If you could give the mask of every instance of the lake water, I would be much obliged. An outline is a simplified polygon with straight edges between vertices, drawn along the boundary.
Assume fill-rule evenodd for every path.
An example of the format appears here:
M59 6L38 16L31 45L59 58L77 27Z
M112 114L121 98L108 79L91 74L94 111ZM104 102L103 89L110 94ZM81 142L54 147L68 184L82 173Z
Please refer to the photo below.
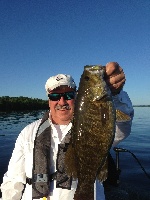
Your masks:
M7 169L8 163L15 144L16 139L21 130L28 124L38 119L43 115L44 111L35 111L31 112L22 112L4 113L0 113L0 185L2 182L2 178ZM135 116L134 116L131 135L123 142L119 144L119 147L124 148L132 152L138 159L150 177L150 107L134 107L135 112ZM136 186L141 189L148 190L150 189L150 179L148 179L137 162L132 156L132 155L127 152L120 152L119 155L121 173L120 178L120 182L125 182L132 186L132 185ZM115 153L116 152L112 151L113 155L115 159Z

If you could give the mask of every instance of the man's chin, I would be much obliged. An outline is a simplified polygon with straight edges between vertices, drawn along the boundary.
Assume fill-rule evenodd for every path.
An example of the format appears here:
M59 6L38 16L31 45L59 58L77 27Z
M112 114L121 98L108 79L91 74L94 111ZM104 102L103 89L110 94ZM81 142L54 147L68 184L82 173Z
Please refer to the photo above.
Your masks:
M65 111L59 111L62 113L59 115L59 119L63 121L69 121L70 120L71 121L72 116L69 112Z

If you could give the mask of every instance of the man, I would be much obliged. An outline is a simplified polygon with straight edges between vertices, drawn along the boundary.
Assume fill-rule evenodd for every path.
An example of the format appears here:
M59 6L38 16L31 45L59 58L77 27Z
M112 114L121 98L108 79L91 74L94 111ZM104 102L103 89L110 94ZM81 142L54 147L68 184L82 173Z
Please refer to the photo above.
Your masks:
M54 174L55 176L56 166L60 163L57 163L57 159L58 145L64 141L68 132L72 126L71 121L73 116L75 97L76 89L76 85L74 81L70 75L59 74L59 75L50 77L47 81L45 87L47 93L49 98L49 103L50 111L44 120L38 120L25 127L18 136L12 156L9 163L8 170L4 176L2 186L1 184L2 196L2 200L31 200L33 194L34 198L32 199L45 199L43 198L37 198L37 196L41 196L39 187L39 191L37 190L36 183L39 184L39 180L43 180L43 177L38 177L36 173L39 170L43 170L42 167L46 170L50 169L50 172L52 177L48 191L43 191L48 194L46 199L55 200L73 200L74 195L77 185L76 179L72 181L71 188L67 189L63 186L56 187L57 181L52 179ZM121 90L125 82L125 76L123 71L119 64L114 62L106 64L106 81L109 86L111 90L113 95L117 95ZM95 186L95 200L104 200L105 198L103 186L102 184L96 181ZM49 150L45 151L40 151L42 140L46 143ZM31 185L31 181L30 181L33 176L36 176L35 185ZM22 196L22 192L24 188L24 184L26 184L25 190ZM45 158L49 165L45 166ZM44 135L44 136L41 140L41 144L38 140ZM50 156L50 162L48 161ZM49 169L45 169L48 166ZM67 184L66 188L69 186Z

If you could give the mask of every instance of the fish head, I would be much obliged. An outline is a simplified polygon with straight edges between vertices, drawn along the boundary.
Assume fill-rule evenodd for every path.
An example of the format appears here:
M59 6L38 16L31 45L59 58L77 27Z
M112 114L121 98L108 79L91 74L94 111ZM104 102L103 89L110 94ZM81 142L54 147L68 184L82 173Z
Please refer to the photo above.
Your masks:
M104 79L105 71L105 67L104 67L100 65L88 65L84 67L84 71L82 75L80 80L79 89L78 91L81 91L82 95L84 94L84 97L89 98L91 102L92 101L97 101L101 100L106 97L111 97L111 92Z

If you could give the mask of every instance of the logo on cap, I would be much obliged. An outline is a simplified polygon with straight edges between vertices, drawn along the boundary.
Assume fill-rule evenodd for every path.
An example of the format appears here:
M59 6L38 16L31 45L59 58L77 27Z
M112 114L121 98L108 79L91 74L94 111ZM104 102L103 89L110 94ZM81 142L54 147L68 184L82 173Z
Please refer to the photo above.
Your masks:
M56 80L59 81L64 78L60 76L59 78L57 75Z

